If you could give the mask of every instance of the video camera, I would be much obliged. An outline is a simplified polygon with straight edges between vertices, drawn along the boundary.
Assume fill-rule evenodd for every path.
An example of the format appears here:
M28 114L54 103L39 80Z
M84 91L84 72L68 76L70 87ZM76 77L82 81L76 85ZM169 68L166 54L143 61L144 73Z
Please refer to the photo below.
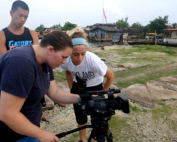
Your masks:
M86 80L83 80L76 76L78 87L79 92L78 93L81 97L81 103L77 105L80 105L83 115L89 115L94 116L98 114L100 116L114 115L115 114L115 110L121 110L125 113L129 113L129 105L128 98L126 93L123 93L119 96L115 97L114 94L117 93L121 93L120 89L111 89L104 91L86 91ZM97 95L97 97L91 96L93 95ZM107 94L107 97L103 96Z
M91 124L93 125L87 125L68 132L57 135L58 137L62 137L73 132L81 130L85 128L93 128L90 136L88 140L88 142L90 142L92 138L96 140L98 141L96 142L104 142L106 137L108 142L112 142L113 141L113 137L111 132L109 129L108 122L111 118L111 116L115 114L115 110L121 110L125 113L129 113L129 105L128 98L126 93L123 93L116 97L115 98L114 94L119 93L121 93L120 89L112 89L100 91L101 90L95 91L86 91L86 81L88 80L81 79L77 76L75 76L77 81L77 86L78 94L80 95L81 99L81 103L78 104L78 105L82 111L82 115L87 116L85 115L90 115L91 119Z

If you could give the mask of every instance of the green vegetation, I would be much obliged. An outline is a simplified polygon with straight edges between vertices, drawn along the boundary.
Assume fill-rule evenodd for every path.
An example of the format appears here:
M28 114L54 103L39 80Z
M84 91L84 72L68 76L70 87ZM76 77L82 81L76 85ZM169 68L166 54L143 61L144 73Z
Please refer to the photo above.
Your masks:
M168 26L168 16L167 15L163 17L160 16L157 18L149 22L150 23L146 26L146 30L148 30L144 32L155 32L156 30L156 33L163 33L163 29L168 28L169 24Z
M125 21L123 18L118 20L116 23L117 28L128 28L129 27L129 23L127 22L128 18L127 16L125 19Z
M64 31L71 30L75 28L76 26L77 28L77 24L74 24L69 22L65 22L64 26L63 27L59 24L61 23L52 26L47 28L56 29L60 29ZM41 26L39 26L34 30L37 31L38 31L42 33L46 27L42 24L39 25Z
M114 137L114 141L123 141L121 142L126 141L132 141L133 137L132 138L132 133L134 133L134 128L129 124L127 119L123 117L116 116L112 116L111 120L109 122L109 127L111 131L112 132Z
M155 102L160 105L165 105L165 102L160 100L156 100Z
M132 47L129 49L115 49L112 51L107 52L106 58L110 56L109 55L117 54L121 56L122 57L115 57L115 60L111 63L117 64L121 64L126 65L127 63L130 64L140 65L139 66L122 71L116 71L114 72L115 76L115 80L117 80L117 84L115 84L119 87L126 87L136 83L145 83L148 81L162 77L168 76L172 76L177 74L177 67L175 66L170 68L158 69L166 65L170 65L175 63L174 58L177 54L177 48L163 47L159 46L145 45L140 45L142 46ZM97 52L97 55L103 57L103 53L101 52ZM133 76L133 78L128 78L128 76Z
M76 132L72 134L69 140L69 142L75 142L79 140L79 134L80 133Z
M163 106L155 108L152 109L152 118L155 120L163 119L171 116L172 114L177 112L177 109L168 105L163 105Z
M132 24L131 28L137 28L138 29L144 27L138 22Z
M54 75L56 82L61 81L67 80L66 79L65 72L58 72L54 74Z
M135 47L135 46L128 50L122 49L115 49L118 53L119 54L120 54L126 57L126 56L130 55L128 56L132 55L137 52L138 53L143 53L154 52L158 52L167 53L167 54L172 56L176 56L177 52L177 49L174 47L164 47L160 46L148 45L142 45Z
M139 67L134 69L123 71L125 72L115 72L115 78L118 77L123 78L127 76L125 75L131 75L129 74L134 75L139 74L141 75L137 75L138 76L132 79L130 79L126 81L119 81L117 82L117 86L122 87L126 87L134 84L139 83L143 84L151 80L157 79L161 77L170 76L176 75L177 73L177 67L173 68L170 68L166 70L161 70L153 73L153 74L150 72L145 74L141 76L142 70L142 68L145 72L146 68L148 70L151 68L153 69L153 67L148 67L146 65L145 69L144 67ZM118 78L117 80L119 80Z
M134 105L129 104L130 113L136 112L134 113L142 112L146 113L148 111L145 109L141 109L137 106L132 106Z
M43 32L44 28L45 28L43 24L42 24L36 28L35 31Z
M69 22L66 22L63 27L60 28L65 31L75 29L73 28L77 27L77 25Z

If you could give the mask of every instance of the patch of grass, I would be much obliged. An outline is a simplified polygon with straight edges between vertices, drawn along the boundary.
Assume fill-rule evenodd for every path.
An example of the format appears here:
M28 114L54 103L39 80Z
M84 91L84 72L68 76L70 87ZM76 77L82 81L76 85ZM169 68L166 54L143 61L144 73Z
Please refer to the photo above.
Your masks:
M169 60L166 60L166 56L161 57L157 56L153 55L155 56L146 56L140 55L142 56L137 56L130 58L132 57L126 58L128 57L124 57L120 59L120 63L134 63L138 64L136 63L141 64L145 63L148 64L155 64L153 65L158 64L156 65L162 64L166 64L168 63L169 65Z
M130 104L129 105L130 113L133 112L142 112L146 113L148 111L145 109L141 109L136 106L134 106Z
M101 58L105 57L105 56L104 52L94 52L95 54Z
M112 132L113 136L113 141L118 142L124 142L131 141L135 141L134 139L134 135L136 135L136 131L133 126L131 126L128 122L127 118L125 118L117 116L112 116L111 120L109 121L110 131ZM143 133L141 136L140 134L140 137L144 137Z
M150 73L144 74L144 76L138 76L135 78L131 79L127 81L119 81L117 82L117 86L122 87L127 87L134 84L138 83L143 84L151 80L157 79L163 77L168 76L172 76L177 74L177 67L173 68L169 68L168 70L164 70L156 72L152 73L154 74ZM141 74L141 69L139 70L135 70L137 71L130 70L126 72L128 73L124 73L124 75L127 74L132 71L135 76L136 76L136 72L140 74ZM118 73L115 73L116 78L119 78L118 75ZM123 74L122 76L120 72L120 76L119 74L120 78L122 78L123 78Z
M74 133L73 133L70 137L68 141L69 142L77 142L79 139L79 132L78 131Z
M160 100L155 100L156 103L160 105L165 105L165 102Z
M58 72L54 74L54 75L56 82L61 81L67 80L66 79L65 72Z
M156 108L153 108L152 111L152 118L155 120L157 120L161 118L164 119L166 117L170 117L171 115L175 110L173 107L166 105Z
M177 123L176 119L174 120L169 120L168 126L173 130L177 131Z
M115 75L115 77L122 78L124 78L131 75L135 75L141 73L142 73L148 70L153 70L159 67L160 65L151 66L149 65L144 65L146 66L142 66L130 69L131 70L120 71L122 72L119 71L114 73Z
M142 45L135 47L135 46L129 49L130 50L120 49L115 49L118 53L119 54L126 56L129 55L129 56L134 53L136 52L140 53L155 52L160 52L165 53L170 56L176 56L177 49L175 48L164 47L160 46L146 45Z

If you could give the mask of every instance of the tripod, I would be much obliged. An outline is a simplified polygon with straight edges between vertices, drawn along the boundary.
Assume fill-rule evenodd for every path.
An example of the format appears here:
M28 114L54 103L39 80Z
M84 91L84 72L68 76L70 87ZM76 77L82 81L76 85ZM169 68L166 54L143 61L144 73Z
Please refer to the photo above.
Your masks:
M93 128L89 137L88 142L91 142L92 137L95 140L97 140L97 142L104 142L105 140L105 136L107 140L107 142L113 142L113 137L111 131L109 130L108 121L110 119L110 115L109 117L107 116L105 117L91 117L92 127Z
M110 121L111 116L99 117L95 117L91 116L91 121L92 125L88 125L78 128L72 130L67 132L63 132L59 134L55 135L59 138L64 137L67 135L83 129L88 128L93 128L89 137L88 142L91 142L91 139L97 140L97 142L104 142L105 140L105 136L107 140L107 142L113 142L113 137L111 131L109 130L108 121L109 119Z

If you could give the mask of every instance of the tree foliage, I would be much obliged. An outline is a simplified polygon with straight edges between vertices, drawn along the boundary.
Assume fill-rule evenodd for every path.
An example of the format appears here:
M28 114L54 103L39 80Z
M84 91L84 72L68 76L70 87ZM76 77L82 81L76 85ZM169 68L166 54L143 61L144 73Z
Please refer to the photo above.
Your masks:
M129 23L127 22L128 18L127 16L125 19L125 21L123 18L117 21L116 24L117 28L128 28L129 27Z
M177 28L177 23L172 23L171 27L175 28L176 26Z
M35 31L43 32L44 28L45 28L43 24L42 24L36 28Z
M61 27L60 23L55 25L54 25L51 27L49 28L54 29L60 29Z
M164 18L163 18L159 16L159 17L155 19L152 21L150 21L150 23L148 27L148 32L155 32L156 30L156 33L162 33L163 31L163 29L168 28L168 16L164 16Z
M77 27L77 25L69 22L66 22L62 28L61 29L65 31L75 29L73 28Z
M131 27L132 28L137 28L138 29L142 27L142 25L138 22L134 23L133 23Z

